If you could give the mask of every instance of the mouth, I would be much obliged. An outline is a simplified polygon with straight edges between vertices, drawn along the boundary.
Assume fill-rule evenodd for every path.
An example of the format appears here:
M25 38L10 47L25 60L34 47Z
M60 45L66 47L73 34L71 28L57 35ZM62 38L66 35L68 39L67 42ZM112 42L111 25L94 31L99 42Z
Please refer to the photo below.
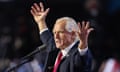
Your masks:
M60 43L60 41L55 41L55 43Z

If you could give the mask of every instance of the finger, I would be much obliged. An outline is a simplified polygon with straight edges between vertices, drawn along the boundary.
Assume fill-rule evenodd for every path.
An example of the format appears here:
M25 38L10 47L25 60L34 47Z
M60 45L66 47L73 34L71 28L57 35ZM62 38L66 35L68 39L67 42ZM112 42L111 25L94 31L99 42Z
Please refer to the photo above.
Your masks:
M87 21L85 27L85 29L88 29L90 27L90 23L91 22Z
M34 6L30 7L33 9L31 9L33 13L34 11L34 15L37 14L37 11Z
M39 7L37 3L34 3L34 7L38 13L40 10L40 5Z
M85 29L85 21L82 21L82 30Z
M35 14L33 10L30 11L33 16L35 16Z
M81 34L81 26L80 22L78 22L79 31Z
M50 9L51 8L47 8L45 11L45 15L47 15Z
M94 28L90 28L88 31L88 35L92 30L93 32Z
M44 11L44 7L42 2L40 2L41 11L43 12Z

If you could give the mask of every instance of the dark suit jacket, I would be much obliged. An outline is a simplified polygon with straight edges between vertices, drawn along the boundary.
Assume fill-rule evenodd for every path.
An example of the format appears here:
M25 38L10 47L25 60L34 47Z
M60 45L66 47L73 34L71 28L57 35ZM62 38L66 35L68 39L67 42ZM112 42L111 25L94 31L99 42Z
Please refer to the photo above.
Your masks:
M92 56L89 50L88 50L84 56L81 56L77 48L78 48L78 44L79 42L75 44L68 53L67 56L62 59L61 63L58 68L57 72L91 72L92 62ZM43 43L46 44L47 47L47 51L48 53L45 65L44 72L52 72L53 67L58 53L60 51L58 50L60 49L56 48L55 43L53 37L49 31L48 30L44 32L40 35L40 36Z

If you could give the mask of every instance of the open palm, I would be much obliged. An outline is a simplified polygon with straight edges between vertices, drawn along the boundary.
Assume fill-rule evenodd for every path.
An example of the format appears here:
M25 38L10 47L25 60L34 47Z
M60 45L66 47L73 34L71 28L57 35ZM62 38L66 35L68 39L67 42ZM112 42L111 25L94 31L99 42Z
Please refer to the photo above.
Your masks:
M94 28L90 28L90 26L89 22L87 22L83 21L81 25L80 22L78 23L79 31L75 31L80 41L79 47L80 45L81 48L85 48L88 44L87 45L88 40L87 42L89 34L93 29Z
M31 8L31 13L33 16L36 22L39 23L40 21L44 21L49 11L49 8L48 8L45 10L44 11L44 7L42 3L40 2L39 4L35 3L34 4Z

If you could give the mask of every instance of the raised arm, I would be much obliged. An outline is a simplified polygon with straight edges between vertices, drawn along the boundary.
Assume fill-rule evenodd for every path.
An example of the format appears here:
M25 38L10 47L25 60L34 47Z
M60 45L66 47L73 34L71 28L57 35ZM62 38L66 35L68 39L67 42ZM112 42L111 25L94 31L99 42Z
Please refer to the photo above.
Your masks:
M47 28L45 20L47 15L49 11L49 9L48 7L45 11L44 8L43 3L40 2L39 4L35 3L33 5L31 8L31 13L33 16L35 21L38 25L39 31L41 31L46 28Z
M47 26L45 20L47 15L49 11L49 9L48 7L45 11L44 8L44 7L42 3L40 2L39 4L35 3L33 5L31 8L31 13L33 16L35 21L38 25L39 31L43 33L41 34L40 35L41 40L46 46L48 51L50 51L55 48L55 45L54 40L52 34L48 31L50 30L46 30L47 28ZM45 30L47 31L44 31Z

